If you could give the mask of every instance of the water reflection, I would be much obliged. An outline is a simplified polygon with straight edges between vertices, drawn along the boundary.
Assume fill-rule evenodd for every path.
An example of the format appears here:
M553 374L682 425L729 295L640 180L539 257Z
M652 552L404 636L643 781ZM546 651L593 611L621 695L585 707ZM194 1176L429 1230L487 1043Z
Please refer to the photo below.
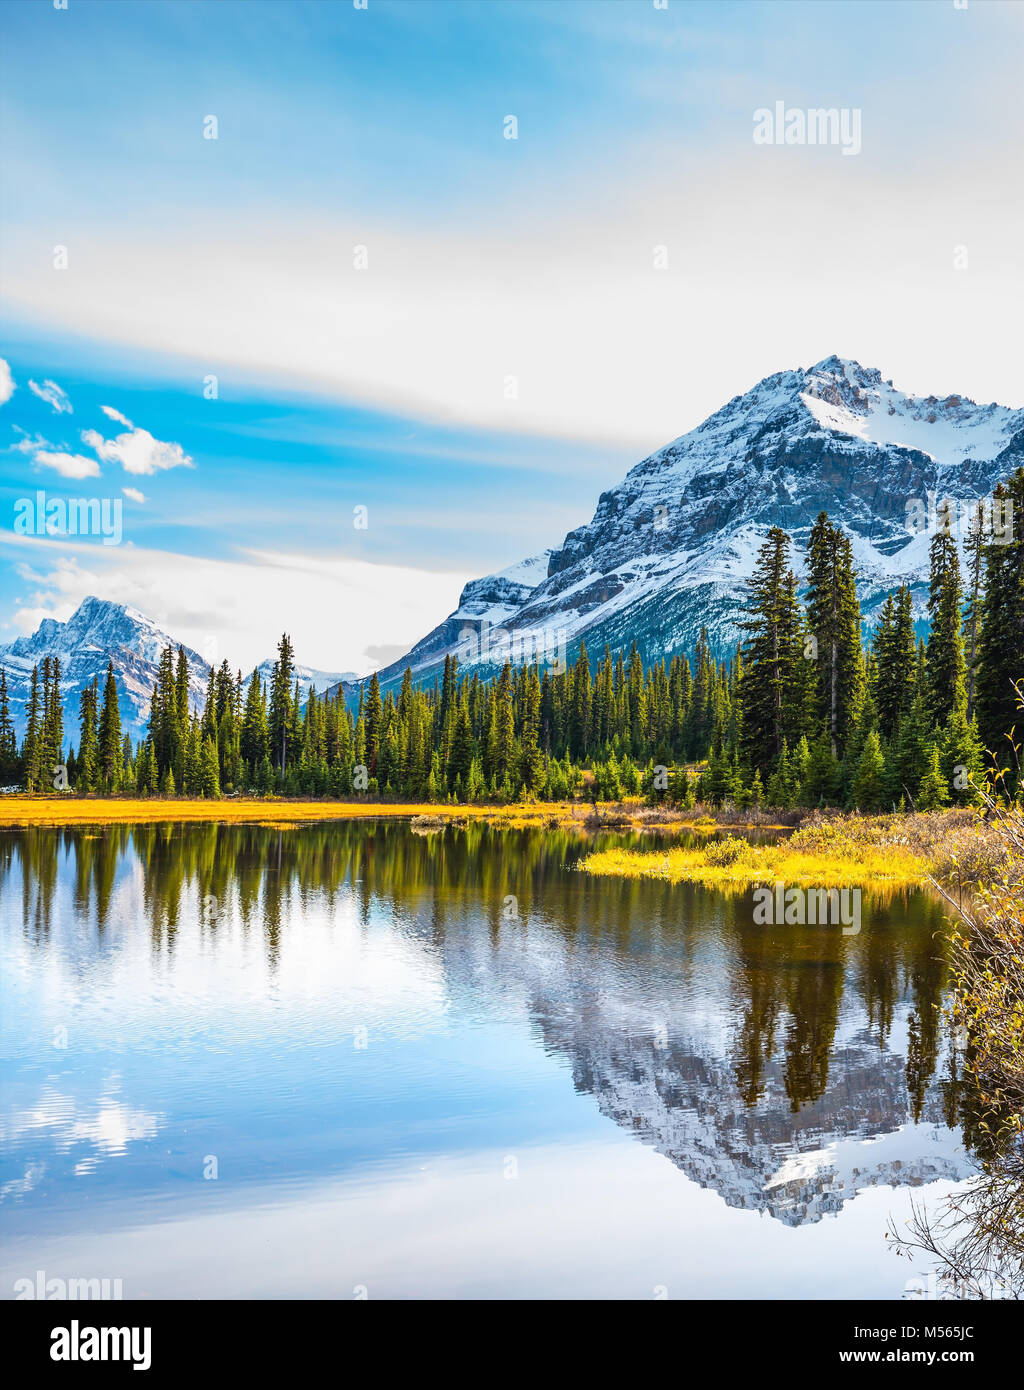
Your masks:
M939 1030L945 969L938 937L942 908L923 893L864 902L862 933L846 938L835 928L753 926L750 898L652 882L589 878L573 869L583 844L571 831L449 827L427 835L393 822L292 827L151 825L62 832L32 829L0 835L0 927L5 983L4 1052L9 1073L2 1139L4 1197L32 1228L32 1195L72 1206L80 1181L121 1183L142 1196L194 1178L208 1153L243 1182L364 1174L375 1164L571 1138L594 1121L569 1110L557 1077L568 1072L578 1100L738 1210L761 1212L788 1226L814 1225L865 1189L960 1181L972 1170L955 1133L959 1101L954 1059ZM62 1026L73 1040L64 1052L47 1041Z

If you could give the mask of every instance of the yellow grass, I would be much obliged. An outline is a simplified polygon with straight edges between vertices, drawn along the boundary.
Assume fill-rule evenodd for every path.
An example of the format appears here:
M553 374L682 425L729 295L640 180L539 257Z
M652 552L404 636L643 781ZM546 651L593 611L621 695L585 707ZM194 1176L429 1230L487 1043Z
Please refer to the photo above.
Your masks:
M0 826L64 826L151 822L205 822L250 823L272 825L382 817L408 817L427 815L448 818L485 817L494 813L494 807L396 803L279 800L272 798L232 798L220 800L143 798L139 799L11 796L0 799Z
M929 862L903 845L890 843L872 846L851 842L815 847L799 844L799 835L778 844L754 844L731 837L698 848L683 847L657 851L610 849L589 855L579 867L593 875L653 878L672 883L687 882L715 888L738 890L753 884L827 887L900 888L920 885L928 878Z
M446 821L476 820L517 827L646 828L713 830L716 824L705 817L695 821L692 814L653 812L642 803L600 804L597 808L577 802L538 802L501 805L422 803L387 803L368 801L305 801L270 798L229 798L218 800L175 798L96 798L55 795L0 796L0 827L31 826L67 827L81 825L180 822L250 823L275 826L334 820L423 817Z

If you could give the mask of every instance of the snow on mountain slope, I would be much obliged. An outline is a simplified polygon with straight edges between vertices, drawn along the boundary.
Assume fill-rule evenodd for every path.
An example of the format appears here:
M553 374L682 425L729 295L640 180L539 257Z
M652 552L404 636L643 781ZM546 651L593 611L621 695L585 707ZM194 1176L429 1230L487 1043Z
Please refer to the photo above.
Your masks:
M308 697L310 689L314 689L319 695L341 683L349 684L357 679L357 672L329 672L296 663L293 674L293 686L296 679L299 685L300 697L303 701ZM268 682L273 678L274 659L269 658L260 663L258 668L262 682Z
M918 617L924 616L929 537L908 520L908 503L925 510L937 495L968 503L990 496L995 484L1024 462L1024 409L978 404L959 396L918 398L901 392L875 370L832 355L809 369L778 372L733 399L699 426L638 463L618 486L601 495L590 523L568 533L560 547L466 586L458 609L380 677L385 684L397 680L408 663L421 681L437 674L446 652L456 652L466 627L543 635L547 646L566 645L570 659L582 637L591 651L637 645L648 660L692 648L703 624L720 655L737 639L737 606L760 544L771 525L784 527L795 540L794 563L800 573L809 528L822 509L847 530L853 541L864 613L868 621L889 591L906 580L914 589Z
M136 740L146 732L150 702L161 653L166 646L183 646L189 671L190 703L196 713L203 709L210 667L203 657L176 639L135 608L89 596L66 622L43 619L35 633L0 647L0 664L6 671L11 712L19 737L23 736L32 669L48 656L61 660L66 733L71 743L77 744L77 717L81 690L98 677L102 689L108 662L112 660L121 698L119 704L123 727ZM353 677L352 673L327 672L296 664L295 673L303 699L312 685L319 691ZM270 680L274 661L268 659L259 666L262 679Z
M112 660L120 694L119 706L124 729L138 739L148 719L149 704L162 650L169 644L177 647L177 642L137 609L89 596L66 622L43 619L35 633L0 648L0 664L6 670L12 715L19 736L23 735L32 668L49 656L60 658L62 670L61 688L65 707L65 735L77 744L77 716L81 691L97 677L102 691L108 662ZM193 708L201 709L209 667L197 653L185 647L189 672L190 698Z
M970 459L992 459L1008 446L1014 433L1022 428L1021 413L995 404L980 406L955 394L944 399L907 396L873 370L862 369L855 363L841 362L842 371L814 369L801 400L822 428L840 434L848 434L874 444L919 450L941 465L955 465Z

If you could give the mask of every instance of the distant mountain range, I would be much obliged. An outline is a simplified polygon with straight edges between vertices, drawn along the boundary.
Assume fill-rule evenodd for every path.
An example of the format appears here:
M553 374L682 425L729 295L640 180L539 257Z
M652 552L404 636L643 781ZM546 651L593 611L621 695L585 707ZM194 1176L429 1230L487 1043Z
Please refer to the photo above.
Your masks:
M699 426L638 463L620 484L600 496L592 521L568 533L561 545L465 586L458 608L401 658L378 674L385 689L398 682L407 664L420 682L438 675L446 654L471 651L464 634L475 634L482 665L500 664L503 650L494 633L513 634L513 651L565 645L571 661L582 638L593 655L637 644L646 661L693 649L702 624L707 626L713 648L723 657L737 641L737 606L760 544L771 525L784 527L800 548L822 509L852 537L864 615L869 622L887 593L906 581L915 591L916 616L924 620L930 533L908 525L908 503L921 518L938 495L968 502L990 496L996 483L1024 463L1024 410L976 403L962 396L908 396L875 370L832 355L809 369L780 371L729 402ZM803 558L798 549L793 560L799 574Z
M44 618L35 633L0 647L0 664L6 670L11 710L19 736L23 735L32 669L48 656L61 659L66 731L77 742L73 724L81 690L97 676L102 686L108 662L112 659L120 693L120 710L123 727L137 740L145 730L161 651L167 646L183 646L189 670L190 698L193 709L201 712L211 665L205 659L134 608L88 596L66 623ZM298 665L295 674L304 697L312 685L319 691L354 678L353 673L326 672ZM258 668L263 679L270 678L274 659L266 659ZM247 680L252 672L242 672Z
M637 464L618 486L600 495L592 521L568 533L561 545L466 585L456 610L379 675L384 690L397 687L408 665L419 683L438 678L448 653L474 660L485 675L501 666L510 645L513 658L543 650L572 661L583 639L592 654L637 645L646 661L692 650L703 625L718 655L730 652L737 638L737 610L760 544L771 525L781 526L794 537L796 568L814 518L824 509L852 538L863 612L869 623L886 594L906 581L914 590L917 618L924 621L931 531L908 524L908 504L922 516L939 496L969 504L991 495L994 486L1024 462L1024 409L978 404L964 397L907 396L874 370L833 355L809 369L782 371L735 398L699 426ZM159 654L175 638L135 609L89 597L66 623L45 619L35 633L0 648L20 732L32 666L48 655L61 657L68 711L77 712L77 693L113 660L122 693L122 720L136 739L145 726ZM300 689L355 691L356 675L298 666ZM203 701L209 665L198 653L186 648L194 707ZM269 678L273 659L258 668Z

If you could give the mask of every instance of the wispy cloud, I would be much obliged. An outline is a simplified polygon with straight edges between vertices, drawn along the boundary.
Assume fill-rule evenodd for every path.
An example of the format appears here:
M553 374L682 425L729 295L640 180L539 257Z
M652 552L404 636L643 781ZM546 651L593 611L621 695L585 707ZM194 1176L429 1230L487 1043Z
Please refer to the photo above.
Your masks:
M37 433L32 435L16 424L13 429L21 437L7 447L10 451L25 454L33 453L39 450L47 450L55 448L43 436Z
M31 391L39 398L51 406L54 412L58 414L68 414L73 413L73 407L65 391L54 381L46 379L40 384L30 378L28 384Z
M14 393L16 386L8 362L0 357L0 405L6 403Z
M1009 179L1024 128L1015 78L1022 7L888 4L886 43L870 42L872 4L820 6L849 41L837 47L829 24L807 24L807 5L593 4L459 6L459 24L426 2L382 8L377 24L415 29L364 51L340 39L344 7L316 6L288 40L290 60L273 79L241 80L233 63L231 140L203 141L200 126L167 124L163 88L179 89L184 29L130 69L138 86L62 125L65 73L49 61L27 62L12 76L28 145L18 152L13 189L30 212L6 237L16 300L25 313L104 341L181 356L197 384L211 367L440 420L655 446L694 424L762 375L839 352L879 367L912 390L961 392L1018 405L1021 379L1006 305L1021 296L1022 187ZM75 235L89 250L89 276L57 276L39 254L35 223L50 225L67 181L105 176L93 163L125 100L149 123L129 167L76 215ZM832 152L755 146L752 114L780 98L803 107L863 106L864 150L856 159L829 159ZM250 24L234 6L192 6L215 67L219 41L260 75L283 9L267 3ZM147 160L174 222L150 227L130 173ZM518 140L503 139L501 117L518 103ZM955 269L954 249L971 247L969 275ZM325 157L341 177L324 185ZM904 72L906 51L919 55L914 73ZM334 190L359 186L358 203Z
M220 560L128 545L108 549L67 539L27 538L0 530L0 549L6 546L24 582L35 585L12 615L11 625L16 632L33 632L44 616L66 620L88 594L134 606L193 648L246 671L271 654L280 632L289 631L301 660L325 670L368 671L379 664L383 643L408 648L456 606L460 590L470 575L333 557L249 550L234 560Z
M39 450L35 453L33 461L35 466L54 470L62 476L71 479L82 479L90 477L100 476L101 470L96 460L83 455L62 451Z
M103 462L120 463L126 472L135 475L149 475L178 467L194 467L193 460L178 443L157 440L149 431L136 426L125 416L111 407L103 405L102 410L110 418L126 426L125 432L110 440L104 439L97 430L82 431L82 441L94 450Z
M144 494L139 490L133 487L126 486L122 488L123 494L131 500L142 505L146 500Z

